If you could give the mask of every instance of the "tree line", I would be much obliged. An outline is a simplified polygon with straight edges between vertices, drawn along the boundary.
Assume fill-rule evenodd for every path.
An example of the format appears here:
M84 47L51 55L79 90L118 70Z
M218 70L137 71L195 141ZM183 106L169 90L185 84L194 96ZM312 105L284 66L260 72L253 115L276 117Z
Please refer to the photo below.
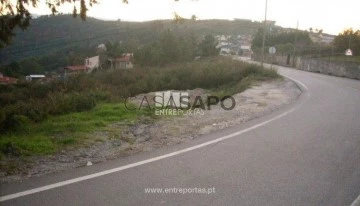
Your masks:
M348 29L344 31L335 37L334 41L329 45L319 43L315 43L311 40L309 31L299 31L297 30L286 32L279 30L272 30L267 28L265 41L264 45L266 49L272 46L276 46L278 52L285 54L293 54L296 49L297 55L318 55L322 54L329 55L344 54L345 50L350 49L352 50L354 56L360 55L360 30L355 31L352 29ZM263 28L259 28L255 34L252 43L252 47L255 52L260 52L262 47L264 30ZM321 29L316 35L323 35Z
M216 41L214 37L210 35L207 35L201 39L197 39L194 35L190 35L182 37L177 37L174 33L167 29L161 36L158 41L148 44L137 49L134 55L135 59L135 63L144 66L161 66L166 65L172 63L192 61L196 56L208 57L209 56L215 56L219 54L219 51L216 47Z
M334 44L337 50L343 52L348 49L351 49L353 53L354 56L359 56L360 54L360 30L355 31L352 29L348 29L337 35L334 41Z

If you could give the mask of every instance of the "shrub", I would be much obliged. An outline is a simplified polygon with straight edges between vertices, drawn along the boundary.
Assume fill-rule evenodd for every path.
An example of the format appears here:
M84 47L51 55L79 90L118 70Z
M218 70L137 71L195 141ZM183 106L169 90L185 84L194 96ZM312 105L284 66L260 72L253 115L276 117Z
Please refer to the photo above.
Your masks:
M29 118L23 115L13 115L11 119L11 127L13 127L15 131L26 132L26 133L29 132L31 121Z
M96 106L96 100L95 96L91 95L91 93L84 93L74 92L72 93L67 94L61 93L51 93L48 95L47 104L49 107L49 113L53 115L64 114L72 112L79 112L89 110Z
M3 154L11 156L20 156L21 154L21 150L17 145L12 142L8 142L4 144L1 144L0 151Z
M95 97L90 94L86 94L77 93L73 94L72 94L70 98L71 98L71 103L73 106L74 111L77 112L86 111L91 109L95 107L96 105L96 101Z
M4 132L25 131L28 124L32 122L39 122L44 120L50 115L57 115L90 110L95 107L98 101L120 100L143 93L166 90L184 90L198 88L217 90L218 94L228 94L242 91L250 85L251 80L265 80L279 77L274 70L267 70L258 66L232 60L231 58L217 57L215 58L205 58L201 60L182 64L178 63L164 67L150 67L136 68L129 70L120 70L105 72L98 72L88 75L81 75L70 77L63 81L55 81L48 84L43 84L21 83L13 85L0 86L0 132Z

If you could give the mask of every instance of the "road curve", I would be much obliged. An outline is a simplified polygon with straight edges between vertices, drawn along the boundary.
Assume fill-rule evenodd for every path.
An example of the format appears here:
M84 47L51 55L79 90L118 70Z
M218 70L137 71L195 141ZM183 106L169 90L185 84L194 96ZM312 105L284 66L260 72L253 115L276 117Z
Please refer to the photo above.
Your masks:
M299 101L263 117L253 120L242 125L224 130L187 143L87 167L16 183L0 185L0 205L162 205L348 205L355 204L360 192L360 81L353 80L289 69L281 67L279 72L297 82L303 91ZM175 188L167 194L145 193L146 188ZM198 188L216 188L212 194L200 194ZM186 190L192 194L180 194L180 189Z

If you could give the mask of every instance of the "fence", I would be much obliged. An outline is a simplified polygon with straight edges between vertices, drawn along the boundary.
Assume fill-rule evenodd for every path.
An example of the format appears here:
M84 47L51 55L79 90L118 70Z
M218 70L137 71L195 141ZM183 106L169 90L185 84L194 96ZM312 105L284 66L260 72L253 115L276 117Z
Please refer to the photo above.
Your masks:
M264 58L264 62L280 65L292 67L301 70L313 72L326 74L336 76L349 78L354 79L360 79L360 57L332 56L310 57L301 56L281 55L271 56L273 55L266 54ZM253 55L253 59L257 61L261 61L261 56L262 55L258 54Z

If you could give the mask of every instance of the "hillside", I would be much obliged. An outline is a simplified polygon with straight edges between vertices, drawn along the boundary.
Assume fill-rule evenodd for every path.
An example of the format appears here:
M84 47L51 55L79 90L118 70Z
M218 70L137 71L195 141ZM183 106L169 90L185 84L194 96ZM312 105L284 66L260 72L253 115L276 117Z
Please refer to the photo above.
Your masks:
M78 18L74 19L71 15L62 15L58 16L42 16L33 20L29 29L24 31L18 30L15 37L13 38L12 45L0 50L1 64L7 64L13 61L16 61L33 56L39 56L60 51L66 51L73 47L92 48L96 45L108 41L125 41L131 38L135 38L144 44L155 40L158 35L166 29L170 29L179 35L187 34L191 33L197 36L207 34L233 34L237 35L246 34L253 34L260 25L260 22L233 21L223 20L201 20L195 21L187 20L183 23L177 24L170 20L161 20L145 22L104 21L92 18L87 18L86 22Z

